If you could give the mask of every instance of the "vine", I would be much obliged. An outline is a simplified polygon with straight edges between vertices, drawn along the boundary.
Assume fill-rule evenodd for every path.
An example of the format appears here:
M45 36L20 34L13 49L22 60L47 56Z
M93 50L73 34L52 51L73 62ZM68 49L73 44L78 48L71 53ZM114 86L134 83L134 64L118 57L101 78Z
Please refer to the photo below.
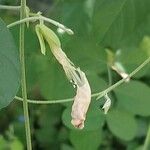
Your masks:
M41 13L33 14L34 13L29 13L29 17L27 17L26 12L27 7L26 4L26 0L21 0L21 6L12 6L0 5L0 9L4 9L20 11L20 20L18 21L16 21L6 26L9 28L14 27L12 26L20 25L20 35L19 39L20 43L20 53L21 73L21 81L22 93L22 97L15 96L15 99L23 102L23 106L25 122L26 135L27 147L28 150L32 150L31 133L30 129L29 112L28 103L33 104L49 104L64 103L73 101L73 98L69 98L56 100L46 100L48 101L42 100L35 100L29 99L27 98L26 83L25 66L24 47L24 33L25 23L39 21L44 21L52 24L59 28L60 28L66 32L71 35L74 34L72 30L66 27L60 23L56 21L46 17L42 16ZM108 67L109 83L109 87L106 89L102 91L97 93L94 93L90 96L94 97L98 97L95 99L99 99L103 97L104 97L110 92L125 82L126 82L127 79L132 77L150 62L150 57L147 58L147 59L132 72L128 75L128 77L122 79L116 83L112 85L111 84L111 77L109 68ZM147 136L144 143L144 147L143 150L147 150L149 145L150 133L150 126L149 129L147 133Z
M32 150L31 134L30 127L29 114L28 105L27 98L26 81L25 68L25 64L24 47L24 43L25 23L21 23L23 24L20 24L20 34L19 38L20 42L20 55L21 71L21 86L22 90L23 104L24 115L25 123L26 134L27 148L28 150ZM20 20L21 19L25 18L26 14L26 0L21 0L20 16Z

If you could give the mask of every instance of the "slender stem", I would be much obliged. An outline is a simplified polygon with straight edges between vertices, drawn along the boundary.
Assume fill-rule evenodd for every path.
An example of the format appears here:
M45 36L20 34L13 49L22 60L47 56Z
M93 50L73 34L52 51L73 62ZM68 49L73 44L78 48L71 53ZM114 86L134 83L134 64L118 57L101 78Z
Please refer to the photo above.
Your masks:
M108 74L108 82L109 88L112 84L112 73L110 68L108 64L107 66Z
M149 125L147 135L144 142L143 150L149 150L150 148L150 123Z
M28 103L35 104L49 104L62 103L69 102L73 101L73 98L67 98L67 99L51 100L46 100L48 101L42 100L32 100L28 99ZM92 94L92 97L96 97L98 96L97 100L98 99L102 97L107 93L108 93L120 85L125 82L127 78L125 78L119 81L113 85L106 89L101 92L95 93ZM132 72L129 74L129 76L130 78L136 74L138 72L145 66L150 62L150 57L147 59L139 66ZM20 97L17 96L14 98L20 101L24 100Z
M0 9L13 10L20 10L20 6L12 6L4 5L0 5Z
M32 150L31 139L30 125L28 107L27 97L26 84L25 66L24 48L24 35L25 23L24 23L20 25L20 55L21 71L21 81L22 89L23 105L24 114L25 124L26 136L27 146L27 150ZM21 0L20 18L21 19L23 19L25 17L26 1L27 0Z
M138 72L146 65L150 62L150 57L148 57L145 61L132 72L130 73L128 77L122 79L116 83L105 90L99 93L99 95L97 99L101 98L102 97L107 93L108 93L123 83L129 78L130 78L136 74Z
M54 104L61 103L65 103L73 101L73 98L67 98L67 99L53 100L34 100L28 99L28 103L35 104ZM21 97L15 96L15 99L20 101L24 101L23 100Z
M71 35L74 34L72 30L66 27L58 22L53 20L49 18L47 18L43 16L39 15L41 16L37 16L24 18L18 21L12 23L6 26L9 28L10 28L19 24L21 24L29 21L32 22L42 20L52 24L58 27L59 28L60 28L65 31L69 34Z

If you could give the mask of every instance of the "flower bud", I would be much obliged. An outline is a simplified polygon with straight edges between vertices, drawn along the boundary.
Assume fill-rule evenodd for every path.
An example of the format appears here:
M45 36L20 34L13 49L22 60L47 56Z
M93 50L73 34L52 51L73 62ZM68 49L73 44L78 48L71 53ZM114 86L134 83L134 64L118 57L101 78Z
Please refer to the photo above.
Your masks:
M108 114L107 113L110 108L111 104L111 100L108 96L107 94L103 97L107 100L106 101L103 106L102 109L104 109L104 114Z

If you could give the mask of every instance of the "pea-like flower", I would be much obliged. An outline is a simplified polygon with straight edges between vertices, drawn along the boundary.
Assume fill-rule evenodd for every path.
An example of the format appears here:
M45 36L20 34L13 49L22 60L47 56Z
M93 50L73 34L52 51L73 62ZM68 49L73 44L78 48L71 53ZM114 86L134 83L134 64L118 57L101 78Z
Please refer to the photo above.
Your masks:
M90 102L91 102L91 89L87 79L85 75L82 71L80 71L81 79L83 83L82 85L77 85L77 90L73 105L72 106L72 111L71 113L72 119L71 123L77 128L82 129L84 126L84 122L86 118L86 114L88 110Z
M88 110L91 100L91 91L90 86L86 77L85 73L75 66L63 51L61 47L61 44L57 36L53 31L43 24L38 24L40 25L36 25L36 31L41 47L41 51L45 56L45 52L46 53L44 40L46 40L48 43L53 54L57 60L62 66L64 70L66 75L69 80L77 89L76 95L74 99L74 102L72 108L71 117L72 115L72 119L71 123L75 126L74 127L81 129L84 127L84 122L86 118L86 114Z

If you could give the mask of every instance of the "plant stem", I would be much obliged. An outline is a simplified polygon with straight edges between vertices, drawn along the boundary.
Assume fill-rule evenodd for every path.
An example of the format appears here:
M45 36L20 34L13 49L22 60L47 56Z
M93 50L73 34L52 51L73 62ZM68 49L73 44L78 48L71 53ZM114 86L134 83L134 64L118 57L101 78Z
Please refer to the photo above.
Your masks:
M65 31L69 34L71 35L75 33L70 29L66 27L62 24L61 24L58 22L49 18L45 17L40 15L40 16L29 17L21 19L18 21L16 21L6 26L9 28L10 28L19 24L20 24L30 21L31 22L42 20L52 24L58 27L59 28L60 28Z
M23 105L24 114L25 124L26 136L27 146L27 150L32 150L31 137L30 126L28 105L27 98L26 83L25 66L24 48L24 37L25 23L22 23L20 26L20 55L21 71L21 81L22 89ZM21 19L25 18L26 0L21 0L20 16L20 20Z
M112 73L110 68L108 64L107 66L108 74L108 82L109 88L112 84Z
M67 98L67 99L53 100L34 100L28 99L28 103L33 104L52 104L65 103L73 101L73 98ZM23 101L23 98L16 96L15 95L15 99L21 101Z
M4 5L0 5L0 9L13 10L20 10L20 6L10 6Z
M105 90L101 92L98 94L98 98L96 99L98 99L102 97L107 93L108 93L123 83L129 78L131 78L133 76L138 72L146 65L150 62L150 57L149 57L140 65L132 72L131 72L127 78L124 78L119 81L111 86Z
M69 102L73 101L73 98L67 98L67 99L51 100L46 100L48 101L42 100L32 100L28 99L28 103L35 104L49 104L62 103ZM101 92L95 93L92 94L92 97L96 97L98 96L97 100L98 99L102 97L107 93L108 93L113 90L120 85L125 82L127 78L125 78L119 81L113 85L106 89ZM145 66L150 62L150 57L148 58L139 66L132 72L129 74L130 79L132 77L138 72ZM15 99L21 101L23 100L21 97L15 96Z
M150 146L150 123L149 125L147 135L144 142L143 150L149 150Z

